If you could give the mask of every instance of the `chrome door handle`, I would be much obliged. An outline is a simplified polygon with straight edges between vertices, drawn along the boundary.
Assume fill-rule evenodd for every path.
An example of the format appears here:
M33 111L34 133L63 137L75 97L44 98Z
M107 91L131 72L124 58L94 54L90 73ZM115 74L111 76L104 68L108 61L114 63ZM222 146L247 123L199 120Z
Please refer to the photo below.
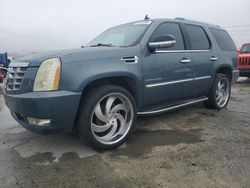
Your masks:
M212 57L211 56L210 61L217 61L219 59L216 57Z
M189 59L185 59L185 58L181 60L180 59L180 63L187 64L187 63L191 63L191 60Z

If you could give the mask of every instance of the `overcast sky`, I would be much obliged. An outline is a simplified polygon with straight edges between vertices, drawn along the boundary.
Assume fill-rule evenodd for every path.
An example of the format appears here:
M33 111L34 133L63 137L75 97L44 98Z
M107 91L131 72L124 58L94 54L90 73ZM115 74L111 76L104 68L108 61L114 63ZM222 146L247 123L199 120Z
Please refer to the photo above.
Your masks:
M245 42L250 42L250 0L174 0L169 1L165 0L78 0L0 0L0 52L6 51L11 52L24 52L41 51L80 47L104 30L108 28L119 24L143 19L146 13L152 18L168 18L183 17L213 23L225 27L229 30L234 40L238 46Z

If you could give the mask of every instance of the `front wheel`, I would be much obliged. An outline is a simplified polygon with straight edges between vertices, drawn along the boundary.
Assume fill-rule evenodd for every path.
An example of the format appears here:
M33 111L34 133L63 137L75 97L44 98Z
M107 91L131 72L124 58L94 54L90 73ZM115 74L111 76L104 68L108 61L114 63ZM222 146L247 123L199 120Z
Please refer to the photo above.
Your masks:
M92 90L85 95L81 105L78 117L77 125L79 137L85 141L89 145L94 148L99 150L103 150L115 148L121 145L133 131L136 118L136 106L135 102L133 98L129 92L123 88L118 86L109 85L107 86L103 86Z
M209 97L208 101L205 101L204 103L206 107L216 109L221 109L227 106L228 103L230 98L231 92L231 84L230 80L228 76L224 74L216 74L216 78L215 79L212 87L209 93Z

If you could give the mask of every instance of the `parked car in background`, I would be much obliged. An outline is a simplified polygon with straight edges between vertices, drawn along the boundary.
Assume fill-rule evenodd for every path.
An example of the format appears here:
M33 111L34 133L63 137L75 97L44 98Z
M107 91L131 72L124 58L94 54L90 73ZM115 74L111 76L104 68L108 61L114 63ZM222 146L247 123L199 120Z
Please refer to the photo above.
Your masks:
M8 69L3 67L0 67L0 82L1 84L4 80L6 76Z
M4 99L12 115L23 127L35 132L46 132L76 130L80 138L84 140L87 144L97 149L110 149L120 146L134 130L137 115L151 115L165 112L185 106L201 102L207 107L217 109L223 109L228 103L231 91L231 85L239 77L237 51L236 46L227 32L219 26L182 19L155 19L138 21L114 27L104 32L85 46L85 48L75 49L37 55L16 60L10 66L5 85Z
M8 58L7 53L0 53L0 83L2 83L5 77L7 72L7 68L8 68L10 62Z
M240 76L246 77L250 77L250 43L247 43L243 45L240 50L238 54L239 62L238 69L239 67L240 72Z

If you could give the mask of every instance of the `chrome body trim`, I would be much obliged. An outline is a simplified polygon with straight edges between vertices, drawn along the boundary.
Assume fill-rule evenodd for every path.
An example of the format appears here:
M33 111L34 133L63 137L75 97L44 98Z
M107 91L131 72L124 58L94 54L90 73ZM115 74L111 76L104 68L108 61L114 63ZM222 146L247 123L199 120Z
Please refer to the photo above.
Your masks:
M191 63L191 60L189 59L184 59L180 60L180 63L186 64L187 63Z
M146 88L150 88L160 86L173 84L185 82L194 81L206 79L210 79L212 77L210 76L201 76L203 77L199 77L187 79L178 80L174 81L164 82L159 83L151 84L146 85Z
M198 77L194 78L194 80L198 80L209 79L212 77L210 76L205 76L201 77Z
M173 41L168 41L156 42L152 42L148 43L149 48L151 48L153 50L159 48L166 48L174 46L176 44L176 40L171 40Z
M174 44L177 42L174 40L172 41L168 41L154 42L150 42L149 45L159 46L163 46L168 45L166 46Z
M158 86L167 85L179 83L193 81L193 78L189 78L191 79L176 80L176 81L165 82L153 84L149 84L145 86L148 88L154 87Z
M216 57L212 57L211 56L210 61L217 61L219 59Z
M212 50L156 50L155 53L184 53L187 52L185 53L198 52L209 52Z
M135 64L139 62L139 58L136 56L127 56L125 57L121 57L121 61L122 61L127 64Z
M9 67L28 67L29 63L30 62L11 62L9 65Z
M137 115L151 115L155 114L169 111L173 110L186 106L197 103L202 102L208 100L207 96L206 98L201 99L192 101L191 102L187 102L182 104L170 107L158 110L150 111L141 112L137 112Z

